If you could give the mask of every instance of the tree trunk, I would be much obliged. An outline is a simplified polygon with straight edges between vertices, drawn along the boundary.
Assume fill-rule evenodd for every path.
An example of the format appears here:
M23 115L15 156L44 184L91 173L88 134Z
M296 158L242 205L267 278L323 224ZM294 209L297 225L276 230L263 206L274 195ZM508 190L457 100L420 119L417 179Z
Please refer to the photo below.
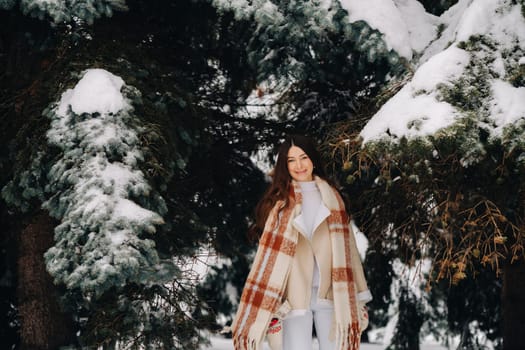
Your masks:
M18 279L17 286L17 291L20 326L21 350L31 350L56 349L64 345L70 344L74 339L73 322L61 310L58 304L56 289L48 272L45 267L43 255L48 248L53 244L54 223L47 213L41 212L32 218L31 222L20 231L17 264Z
M502 300L503 312L503 346L504 350L523 350L525 346L525 263L521 260L513 264L507 264L504 271L504 280Z

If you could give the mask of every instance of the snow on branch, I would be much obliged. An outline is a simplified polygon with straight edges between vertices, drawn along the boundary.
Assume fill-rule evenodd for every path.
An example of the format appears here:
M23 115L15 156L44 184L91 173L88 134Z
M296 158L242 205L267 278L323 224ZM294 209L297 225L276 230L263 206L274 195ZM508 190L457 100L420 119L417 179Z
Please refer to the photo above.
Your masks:
M509 145L520 141L515 137L523 127L525 120L525 88L523 84L523 69L520 62L525 53L525 19L522 13L522 4L501 0L461 0L439 17L440 29L436 36L421 54L421 58L414 63L416 70L410 82L387 102L370 120L360 133L365 143L374 142L398 142L403 138L414 139L453 133L468 124L486 131L492 140L500 140ZM478 160L471 159L465 161L466 166Z
M75 18L83 20L90 24L97 18L104 16L111 17L114 10L121 11L127 10L127 8L125 0L20 0L20 7L24 13L42 19L49 16L55 23L68 22ZM7 2L12 6L15 0ZM2 5L0 0L0 6Z
M124 84L122 79L102 69L89 69L75 87L63 93L60 101L48 114L51 119L51 129L47 132L48 143L59 148L62 154L49 171L46 192L53 195L42 206L62 222L55 229L55 245L45 254L48 270L57 282L63 283L70 289L77 288L88 294L93 293L99 294L114 286L119 287L128 282L147 283L149 279L162 278L163 273L169 275L169 266L162 267L153 240L146 238L156 232L156 227L164 223L162 215L166 213L166 206L162 198L153 192L139 166L143 159L138 135L140 128L130 101L141 96L137 90Z

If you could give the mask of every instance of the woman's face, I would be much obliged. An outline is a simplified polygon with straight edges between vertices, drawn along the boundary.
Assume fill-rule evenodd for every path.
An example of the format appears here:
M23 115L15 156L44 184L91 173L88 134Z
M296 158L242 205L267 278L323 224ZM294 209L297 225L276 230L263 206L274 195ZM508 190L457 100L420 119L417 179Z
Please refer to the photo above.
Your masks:
M289 150L287 160L288 170L290 175L294 180L299 181L313 181L313 163L305 152L300 148L296 146L292 146Z

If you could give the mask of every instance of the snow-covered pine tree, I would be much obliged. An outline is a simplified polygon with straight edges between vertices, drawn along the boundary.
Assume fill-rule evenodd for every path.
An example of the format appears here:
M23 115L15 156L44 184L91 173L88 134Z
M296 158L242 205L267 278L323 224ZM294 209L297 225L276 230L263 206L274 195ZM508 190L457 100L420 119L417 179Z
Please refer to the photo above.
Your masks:
M46 137L50 150L57 149L48 153L38 152L30 167L4 188L2 193L5 200L26 210L30 209L29 201L36 199L43 202L41 206L61 223L55 228L55 243L45 254L46 266L55 283L65 289L64 305L80 315L87 313L94 317L101 311L96 309L103 299L105 316L110 322L113 317L120 318L125 327L117 327L102 334L86 335L87 339L109 337L124 343L138 337L152 337L151 330L157 327L176 329L180 321L179 308L172 303L184 303L171 297L180 293L178 285L183 287L185 277L171 256L161 256L154 239L167 211L164 199L152 188L142 170L145 163L140 136L146 133L133 107L143 104L138 90L125 84L121 78L101 69L92 69L84 72L75 87L64 92L59 102L51 105L43 114L52 120ZM186 334L170 335L148 341L170 348L191 341L192 331ZM106 321L88 319L86 323L100 322L99 327Z
M22 14L17 6L0 11L1 111L1 187L12 181L5 194L15 206L8 209L2 202L2 254L7 266L0 266L9 301L11 322L2 322L1 337L16 330L21 339L9 339L6 344L54 348L75 342L87 346L101 345L152 346L171 348L194 348L197 335L195 320L187 318L195 302L193 286L196 278L186 258L193 258L203 241L215 240L217 250L234 249L235 242L244 241L249 211L254 207L253 198L264 185L261 173L251 162L250 155L273 126L269 122L234 118L221 110L225 104L232 105L232 111L253 80L238 47L246 34L227 16L218 17L213 7L204 2L166 1L127 1L128 11L114 13L111 19L100 18L90 27L82 17L69 24L52 26ZM134 87L123 87L126 93L140 90L140 98L133 98L133 113L125 117L127 130L138 132L138 146L143 155L133 174L140 170L150 188L150 197L133 198L136 204L150 211L156 211L161 196L167 208L163 224L155 226L155 235L143 231L139 240L156 242L154 246L145 247L154 259L155 252L162 261L174 260L184 273L167 285L128 283L119 289L110 287L111 282L122 282L119 276L106 276L104 283L109 289L97 298L84 298L82 281L69 281L82 289L69 290L62 284L57 288L47 277L43 263L43 253L53 245L53 228L60 225L40 209L42 202L50 200L53 188L74 195L64 187L66 182L49 184L47 176L53 164L65 154L61 146L50 145L46 136L51 120L41 113L68 88L73 89L81 78L80 72L100 67ZM26 270L39 264L37 279L46 283L30 282L15 269L19 258L24 258ZM62 316L45 311L61 311L59 307L39 307L59 298L68 312L63 323L57 321ZM108 143L108 161L124 164L117 149ZM27 238L31 248L21 252L19 242L22 236ZM101 117L88 114L73 117L76 122ZM57 330L54 334L35 334L34 329ZM65 254L83 260L66 249ZM66 268L56 272L64 278ZM172 305L165 310L163 300ZM72 215L81 215L84 208ZM50 209L57 203L50 201ZM58 337L66 333L67 339Z
M43 112L51 121L51 127L47 135L49 144L60 149L61 157L55 160L47 175L48 183L43 192L52 194L42 205L53 216L62 222L55 230L55 246L46 253L47 267L56 282L72 290L79 290L88 297L97 297L111 288L119 288L130 282L139 284L164 283L174 278L175 267L171 261L161 261L149 236L156 232L158 226L164 224L163 216L168 212L164 200L151 188L139 167L145 158L140 149L139 134L141 130L132 107L132 100L140 99L140 94L136 89L126 86L121 78L101 69L87 70L74 88L63 93L60 102Z
M474 282L480 300L490 300L490 311L471 308L468 316L457 314L458 294L448 300L449 318L454 330L462 336L462 344L479 344L479 331L487 335L485 345L500 346L499 331L498 297L493 294L502 291L503 323L503 343L505 348L517 349L521 346L519 315L525 302L517 290L523 290L524 248L525 237L523 197L524 189L523 140L525 112L523 78L525 21L522 1L463 1L459 0L433 22L440 30L413 62L415 72L401 89L395 89L359 133L339 135L338 149L343 163L352 164L345 174L350 194L361 195L360 202L356 203L357 213L373 241L392 241L390 248L408 257L429 254L434 263L429 277L435 281L445 280L469 291ZM503 290L493 287L498 284L485 269L491 269L503 282Z
M377 92L380 86L405 70L404 62L412 57L412 50L390 38L386 38L376 25L368 22L366 5L358 1L239 1L217 0L213 3L225 13L233 12L239 21L248 21L254 24L254 31L246 46L248 62L257 70L258 95L273 95L275 106L271 113L283 120L293 120L296 128L300 130L317 130L325 124L351 118L366 99ZM391 6L382 10L384 14L391 13ZM262 101L254 98L253 102Z

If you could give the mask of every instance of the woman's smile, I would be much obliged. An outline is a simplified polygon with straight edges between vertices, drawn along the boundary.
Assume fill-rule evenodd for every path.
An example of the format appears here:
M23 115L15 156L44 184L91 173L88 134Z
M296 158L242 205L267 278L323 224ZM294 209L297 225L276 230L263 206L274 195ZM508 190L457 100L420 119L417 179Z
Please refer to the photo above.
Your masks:
M313 181L313 163L304 150L296 146L292 146L288 152L288 156L287 160L288 168L290 175L295 181Z

